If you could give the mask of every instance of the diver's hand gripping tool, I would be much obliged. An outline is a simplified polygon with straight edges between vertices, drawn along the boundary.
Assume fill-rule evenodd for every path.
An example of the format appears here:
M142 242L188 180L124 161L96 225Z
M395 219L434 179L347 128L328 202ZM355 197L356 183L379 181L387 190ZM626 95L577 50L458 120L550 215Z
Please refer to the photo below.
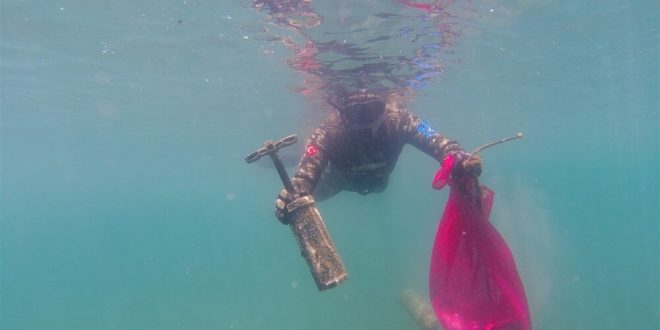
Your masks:
M302 255L306 260L318 288L321 291L338 286L348 279L348 275L332 241L322 218L316 207L312 196L296 196L294 188L283 164L277 153L280 148L294 144L297 140L296 135L291 135L276 141L266 141L263 147L251 153L244 158L247 163L252 163L266 155L270 156L286 189L297 198L287 206L287 222L290 226L297 241Z

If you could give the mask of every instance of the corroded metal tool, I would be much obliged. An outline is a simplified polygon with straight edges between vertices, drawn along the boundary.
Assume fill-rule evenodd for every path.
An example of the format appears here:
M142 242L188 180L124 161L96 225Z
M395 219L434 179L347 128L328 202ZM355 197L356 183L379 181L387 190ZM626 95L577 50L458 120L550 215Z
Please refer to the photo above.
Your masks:
M316 207L312 196L296 196L294 188L284 166L277 153L279 149L294 144L297 140L296 135L291 135L276 141L266 141L263 147L251 153L244 158L247 163L252 163L264 156L270 156L286 189L297 198L287 206L287 217L286 221L290 226L299 246L302 255L306 260L318 288L321 291L338 286L348 279L348 275L332 241L322 218Z

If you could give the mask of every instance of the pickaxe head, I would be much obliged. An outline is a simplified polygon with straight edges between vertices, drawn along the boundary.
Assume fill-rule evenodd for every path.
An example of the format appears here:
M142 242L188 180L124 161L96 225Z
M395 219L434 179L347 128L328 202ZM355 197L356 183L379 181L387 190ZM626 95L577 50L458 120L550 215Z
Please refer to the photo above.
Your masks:
M263 147L249 154L245 158L246 163L251 163L257 160L266 155L277 154L278 150L286 146L294 144L297 140L297 135L293 134L274 142L269 140L265 142Z

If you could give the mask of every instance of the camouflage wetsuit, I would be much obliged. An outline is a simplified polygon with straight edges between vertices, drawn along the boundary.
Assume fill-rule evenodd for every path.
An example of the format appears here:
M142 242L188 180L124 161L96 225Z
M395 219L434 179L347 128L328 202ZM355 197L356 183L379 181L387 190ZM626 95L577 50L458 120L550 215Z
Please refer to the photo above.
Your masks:
M411 144L440 162L448 152L466 155L458 143L435 132L429 125L414 114L389 103L379 125L376 129L365 128L361 129L349 128L338 113L333 113L315 130L309 140L296 173L292 180L297 196L312 194L317 201L328 198L342 190L352 191L364 194L383 191L387 184L390 176L405 143Z

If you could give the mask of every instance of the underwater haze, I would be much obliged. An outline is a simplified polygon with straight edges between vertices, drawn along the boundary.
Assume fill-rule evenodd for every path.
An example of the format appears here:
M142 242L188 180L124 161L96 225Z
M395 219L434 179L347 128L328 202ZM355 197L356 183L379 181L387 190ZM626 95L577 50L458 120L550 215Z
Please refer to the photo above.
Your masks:
M347 191L317 205L351 277L343 286L319 293L289 229L278 222L273 213L274 200L282 185L268 158L249 165L242 158L268 140L298 133L299 142L281 155L292 175L307 136L328 113L321 100L326 83L351 81L355 69L367 83L409 89L412 95L409 106L439 132L458 141L468 150L493 140L524 132L525 138L484 151L482 182L496 192L491 220L510 246L524 284L535 329L660 329L659 92L659 4L657 0L623 1L512 0L437 1L451 9L445 16L432 16L414 1L288 1L310 5L322 20L299 29L273 20L281 15L246 0L44 1L0 0L0 330L284 329L419 329L400 300L404 289L428 297L428 273L434 236L448 193L430 188L438 163L411 146L405 147L384 193L363 196ZM332 48L319 48L322 71L297 60L307 39ZM448 42L415 44L408 31L425 31L421 39L441 37ZM368 47L364 53L337 46L343 43ZM429 32L428 21L448 29ZM343 55L355 62L336 60Z

